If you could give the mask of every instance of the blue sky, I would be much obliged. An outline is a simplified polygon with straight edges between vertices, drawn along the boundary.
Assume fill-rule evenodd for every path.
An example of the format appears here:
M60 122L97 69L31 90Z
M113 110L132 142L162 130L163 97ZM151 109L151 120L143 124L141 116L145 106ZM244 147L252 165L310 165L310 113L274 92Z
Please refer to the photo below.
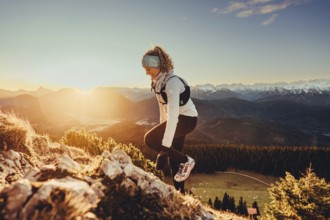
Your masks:
M162 45L174 60L175 72L187 80L192 85L209 83L216 84L241 83L245 84L283 82L324 78L330 78L330 1L326 0L165 0L121 0L116 1L108 0L38 0L0 0L0 89L35 89L41 86L52 88L74 87L82 89L89 89L100 86L148 87L150 79L145 74L141 66L141 58L144 52L154 45Z

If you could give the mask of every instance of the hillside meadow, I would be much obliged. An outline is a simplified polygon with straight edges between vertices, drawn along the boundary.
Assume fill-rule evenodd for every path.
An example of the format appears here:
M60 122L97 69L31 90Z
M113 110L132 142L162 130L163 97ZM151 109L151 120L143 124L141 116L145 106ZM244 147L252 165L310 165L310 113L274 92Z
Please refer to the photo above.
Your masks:
M229 169L225 172L218 172L211 174L200 174L194 173L186 182L186 187L187 191L191 191L195 197L199 199L203 204L208 204L210 198L213 203L216 197L217 197L221 200L225 192L231 196L235 197L235 203L237 206L241 195L247 203L247 207L252 207L252 203L256 201L260 209L261 215L264 210L264 206L270 201L268 189L270 185L276 182L280 178L258 174L254 172L244 171L237 171ZM171 179L169 176L165 176L165 182L171 184Z

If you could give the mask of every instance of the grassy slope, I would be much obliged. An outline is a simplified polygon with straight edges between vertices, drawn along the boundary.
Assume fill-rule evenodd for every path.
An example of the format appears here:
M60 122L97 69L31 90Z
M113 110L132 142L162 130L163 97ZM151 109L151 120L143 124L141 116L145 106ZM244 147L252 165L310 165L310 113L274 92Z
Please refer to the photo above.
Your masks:
M198 216L202 215L209 216L208 211L214 214L215 219L243 219L231 213L215 212L207 207L205 211L198 201L189 196L182 197L177 191L170 190L161 184L157 185L158 179L139 170L132 172L132 168L124 169L123 173L128 172L129 178L116 177L119 182L112 181L105 174L105 179L99 178L104 176L104 171L100 163L101 159L97 153L101 149L94 149L95 145L91 145L87 144L77 148L51 141L48 137L36 134L29 123L18 118L14 115L9 115L3 114L0 110L0 155L2 160L0 164L0 171L8 170L9 172L4 174L4 181L0 181L0 203L1 210L0 219L3 219L3 211L6 204L7 200L1 200L1 198L9 198L3 190L5 185L9 187L11 184L15 184L15 181L21 179L24 172L21 165L20 159L15 160L6 158L7 151L12 150L20 153L14 154L18 158L22 158L23 152L25 157L31 163L30 165L36 169L45 165L54 165L54 170L51 168L41 169L40 173L35 176L30 176L33 182L38 182L38 185L34 186L33 193L38 193L39 188L50 179L61 178L65 176L70 176L85 182L91 181L97 185L95 189L98 193L96 193L104 203L99 203L97 208L92 210L101 219L108 216L111 218L112 215L123 216L131 215L131 211L143 209L137 213L141 216L150 214L162 217L163 213L166 218L174 215L172 210L176 210L177 216L185 215L190 217L194 214ZM62 219L68 213L81 216L90 209L88 208L84 211L79 210L79 207L70 205L66 208L62 203L72 202L69 196L62 199L54 199L53 194L49 194L53 197L49 201L43 201L37 209L42 212L34 211L34 205L31 211L35 213L36 218L46 219L45 216L53 219L55 215ZM110 141L108 151L112 145L118 146L128 154L133 153L132 159L134 163L134 156L138 157L137 161L144 161L143 157L139 157L139 152L136 148L135 152L130 146L123 145ZM9 205L6 213L10 213L16 216L20 206L13 207ZM74 163L72 166L71 162L79 163L80 167L79 172L64 169L60 167L78 167ZM113 212L109 211L104 212L103 210L108 210L109 204L116 210ZM73 160L63 162L62 155ZM138 193L134 196L134 186L140 181L136 188ZM166 197L157 193L165 189ZM18 200L23 199L21 204L26 205L25 198L19 197ZM117 153L116 160L123 160ZM151 163L146 168L154 169ZM116 206L121 207L120 212L115 209ZM150 204L149 208L144 208L146 203ZM165 209L158 209L165 203ZM82 136L87 137L90 142L92 141L90 136ZM189 212L184 214L185 206ZM15 192L10 194L15 196L16 188L13 188ZM12 178L16 171L19 174ZM151 188L151 193L145 190ZM89 153L95 152L92 157ZM7 201L13 201L16 202L16 200L11 199ZM77 204L74 199L72 204ZM6 178L11 175L11 179ZM143 204L138 202L143 200ZM53 208L48 210L48 206ZM78 138L77 142L82 141ZM125 161L125 167L128 167ZM3 161L11 161L6 163Z

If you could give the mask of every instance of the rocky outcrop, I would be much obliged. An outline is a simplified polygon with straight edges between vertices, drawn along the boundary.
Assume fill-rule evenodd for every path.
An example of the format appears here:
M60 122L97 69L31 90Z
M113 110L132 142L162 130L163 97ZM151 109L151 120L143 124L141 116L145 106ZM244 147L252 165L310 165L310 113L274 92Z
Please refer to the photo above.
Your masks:
M49 218L62 219L70 219L78 217L85 218L86 214L94 219L106 219L110 217L114 219L171 219L175 218L182 219L186 218L191 219L215 219L214 215L203 207L201 203L189 196L183 196L172 187L166 184L157 177L133 165L130 157L123 151L119 148L115 148L112 153L106 152L98 160L99 166L95 170L94 176L84 176L79 165L69 157L66 154L56 160L56 165L46 165L40 168L33 168L18 180L2 188L0 195L1 216L5 219L28 219L32 216L43 219ZM17 152L9 154L19 157ZM10 160L13 167L16 160Z

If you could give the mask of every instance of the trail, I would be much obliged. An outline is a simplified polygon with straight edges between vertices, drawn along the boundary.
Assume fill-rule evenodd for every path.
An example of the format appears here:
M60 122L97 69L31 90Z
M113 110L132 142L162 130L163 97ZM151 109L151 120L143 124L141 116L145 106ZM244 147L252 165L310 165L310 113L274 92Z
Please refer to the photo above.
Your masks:
M233 174L246 177L254 180L263 184L267 186L269 186L271 185L259 179L252 176L251 176L244 174L236 172L232 172L228 171L224 172L218 171L215 173L224 173Z

